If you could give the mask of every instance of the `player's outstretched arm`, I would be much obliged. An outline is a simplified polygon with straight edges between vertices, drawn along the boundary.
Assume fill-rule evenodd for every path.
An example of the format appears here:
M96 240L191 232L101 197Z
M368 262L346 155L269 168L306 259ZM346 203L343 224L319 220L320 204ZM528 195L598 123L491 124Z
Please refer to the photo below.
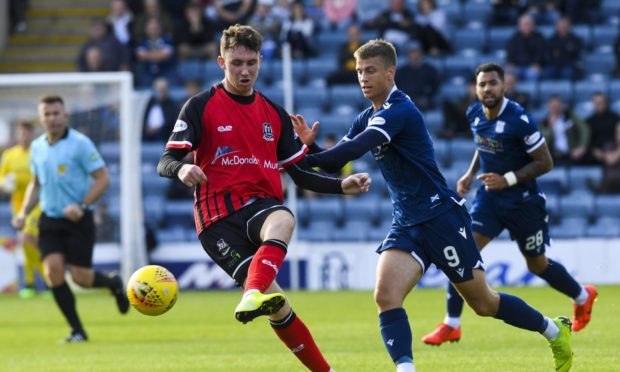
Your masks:
M368 173L357 173L349 176L342 180L341 186L344 194L349 195L357 195L363 193L368 192L371 184L372 180Z
M299 115L289 115L291 119L293 126L295 132L302 143L309 147L313 145L315 142L318 131L320 125L318 121L313 123L312 128L308 127L305 120L303 116L298 114Z

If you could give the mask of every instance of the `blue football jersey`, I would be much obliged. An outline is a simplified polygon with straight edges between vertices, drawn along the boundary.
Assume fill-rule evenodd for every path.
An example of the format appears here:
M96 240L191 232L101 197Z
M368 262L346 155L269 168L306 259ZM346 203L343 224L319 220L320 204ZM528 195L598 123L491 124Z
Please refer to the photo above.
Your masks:
M371 150L386 181L394 210L393 215L395 223L401 226L411 226L431 219L443 213L454 206L454 203L462 204L464 200L448 187L436 164L433 145L422 114L407 95L394 87L383 106L375 112L371 106L358 115L344 140L349 140L366 130L377 130L387 138L383 144Z
M474 103L468 108L467 117L471 127L476 147L479 153L480 169L481 173L496 173L501 175L511 171L516 171L532 161L532 159L528 154L539 148L546 141L540 132L534 119L523 107L505 97L496 119L488 120L483 111L483 105L479 102ZM533 179L499 191L485 191L482 185L478 191L487 193L491 196L498 198L498 202L503 205L512 205L540 192L536 180Z

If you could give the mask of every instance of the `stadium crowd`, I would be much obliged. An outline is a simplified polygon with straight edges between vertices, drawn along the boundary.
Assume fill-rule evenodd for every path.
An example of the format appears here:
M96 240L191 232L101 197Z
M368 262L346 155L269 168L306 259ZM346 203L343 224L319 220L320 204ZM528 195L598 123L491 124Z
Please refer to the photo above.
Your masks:
M86 41L75 58L77 71L133 71L136 89L152 94L143 118L143 161L154 163L185 100L222 79L222 70L214 63L222 30L235 23L250 24L264 35L263 65L256 86L274 101L283 104L281 50L284 41L292 45L295 110L311 121L321 118L320 142L344 135L357 110L365 104L357 83L352 52L367 40L378 37L391 41L401 55L395 83L422 109L435 144L437 160L452 186L466 169L466 161L472 153L471 134L464 110L475 100L473 70L480 62L497 61L506 67L507 96L533 113L554 157L555 169L539 181L547 195L552 220L564 238L575 233L573 217L580 217L579 236L588 235L585 225L598 227L592 231L606 231L597 223L600 219L616 225L620 215L598 213L600 205L619 202L600 196L620 193L620 85L620 37L618 31L620 3L612 0L491 0L392 0L380 3L368 0L110 0L109 17L92 20ZM300 236L321 239L333 238L320 232L320 221L310 221L309 215L322 214L351 235L338 233L334 238L360 240L375 238L372 233L358 234L361 229L352 221L344 221L344 215L367 204L365 217L376 227L389 221L385 187L378 181L366 199L355 203L303 193L299 208ZM193 221L187 214L186 206L172 207L163 201L191 204L191 194L176 183L163 182L145 174L148 221L162 241L190 240ZM72 120L102 146L102 155L119 160L114 146L105 147L116 140L118 121L115 107L100 107L72 114ZM117 198L109 195L117 191L112 163L112 187L104 208L118 218ZM348 171L378 171L370 156L354 162ZM13 33L27 27L22 8L12 8ZM109 116L110 130L99 128L100 116ZM163 227L164 215L179 217Z

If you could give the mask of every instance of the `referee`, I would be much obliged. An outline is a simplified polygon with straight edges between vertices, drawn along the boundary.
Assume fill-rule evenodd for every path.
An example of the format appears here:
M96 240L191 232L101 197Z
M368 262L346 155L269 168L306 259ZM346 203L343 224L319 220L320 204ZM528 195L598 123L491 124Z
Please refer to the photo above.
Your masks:
M29 185L20 211L13 220L14 228L23 229L25 217L36 205L40 198L42 213L39 223L40 234L39 243L47 284L51 288L55 301L72 329L71 335L63 341L71 343L88 341L88 337L77 314L74 295L65 281L65 268L69 265L71 276L75 283L85 288L108 287L115 297L119 311L124 314L128 311L129 305L124 293L122 280L119 275L110 276L92 269L92 261L95 238L95 227L93 217L92 206L106 190L109 184L109 177L104 161L89 138L68 126L68 116L65 110L63 98L57 95L49 95L41 98L38 107L39 118L46 132L32 143L30 162L33 178Z

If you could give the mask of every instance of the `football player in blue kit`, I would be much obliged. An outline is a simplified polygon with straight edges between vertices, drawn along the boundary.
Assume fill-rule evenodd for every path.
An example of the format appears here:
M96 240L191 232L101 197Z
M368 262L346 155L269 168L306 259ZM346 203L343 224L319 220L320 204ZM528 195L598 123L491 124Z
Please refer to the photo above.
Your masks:
M546 257L545 251L550 245L548 222L544 195L537 185L536 178L552 169L553 162L544 138L539 131L533 118L518 104L504 97L504 70L500 65L493 63L479 65L475 73L478 101L470 106L467 113L476 147L471 164L465 175L458 180L457 191L462 196L469 191L476 173L481 171L477 178L482 181L471 210L473 234L477 245L481 250L506 228L510 233L511 239L516 240L530 271L546 281L551 287L573 299L574 303L574 317L572 321L572 331L578 331L584 328L590 320L593 303L597 296L597 289L592 285L580 286L560 263ZM461 338L460 318L463 307L463 300L454 287L449 284L448 289L446 319L433 332L423 337L421 341L436 346L448 341L457 341Z
M387 183L393 207L393 221L391 229L377 250L379 257L376 274L375 301L378 307L380 330L386 349L399 372L414 371L411 330L407 314L403 306L404 299L415 286L432 262L443 271L475 312L481 316L491 316L517 327L541 333L548 341L552 350L556 371L569 371L573 359L570 341L570 321L562 316L551 320L515 296L496 292L489 288L485 276L483 263L471 231L471 219L464 205L465 200L449 188L435 161L433 145L422 114L406 94L396 88L394 81L397 57L393 45L383 40L371 40L359 48L354 54L359 83L363 94L373 105L358 115L344 139L329 150L320 149L314 143L318 129L318 122L309 129L302 115L292 116L294 127L300 139L312 148L313 153L305 157L309 165L318 166L328 171L340 168L349 161L359 158L368 151L372 152Z

